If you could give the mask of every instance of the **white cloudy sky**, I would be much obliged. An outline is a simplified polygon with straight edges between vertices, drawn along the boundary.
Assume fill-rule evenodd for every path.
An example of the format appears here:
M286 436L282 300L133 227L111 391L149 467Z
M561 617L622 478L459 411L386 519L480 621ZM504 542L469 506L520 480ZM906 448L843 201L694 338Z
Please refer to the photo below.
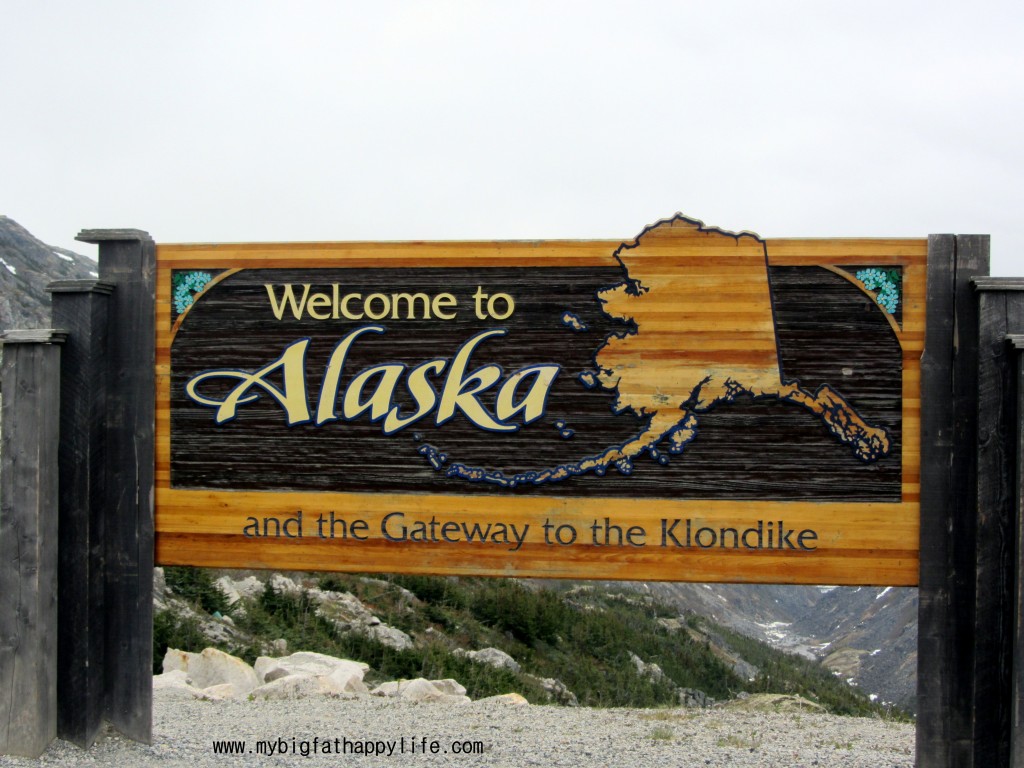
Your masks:
M1024 35L1024 2L729 2L258 2L97 0L90 2L5 1L0 26L0 210L49 243L91 251L72 239L81 227L135 227L149 230L159 242L322 239L631 238L646 224L678 210L723 228L753 230L764 236L922 236L932 232L991 233L994 274L1024 275Z

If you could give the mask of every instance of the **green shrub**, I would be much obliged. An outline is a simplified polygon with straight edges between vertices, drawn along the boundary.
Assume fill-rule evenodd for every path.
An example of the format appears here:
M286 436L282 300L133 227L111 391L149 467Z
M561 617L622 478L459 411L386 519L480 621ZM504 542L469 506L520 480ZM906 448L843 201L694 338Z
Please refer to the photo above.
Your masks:
M462 609L466 607L466 599L465 590L460 587L457 579L442 577L415 575L398 575L391 578L392 582L410 591L420 600L434 606L440 606L457 609Z
M549 590L532 591L517 582L508 580L492 580L481 586L473 597L471 609L478 620L512 634L519 641L528 645L538 641L554 642L567 620L570 610L561 597Z
M193 617L180 617L169 611L165 610L154 613L153 632L153 673L158 674L162 672L162 662L168 648L174 648L187 651L198 652L202 650L210 644L207 639L200 631L198 622Z
M212 614L218 612L222 614L227 613L229 606L227 597L214 582L212 575L206 569L178 566L167 566L164 570L167 585L181 598L192 603L208 613Z
M323 591L344 592L348 591L348 583L341 577L334 573L321 576L318 580L318 588Z

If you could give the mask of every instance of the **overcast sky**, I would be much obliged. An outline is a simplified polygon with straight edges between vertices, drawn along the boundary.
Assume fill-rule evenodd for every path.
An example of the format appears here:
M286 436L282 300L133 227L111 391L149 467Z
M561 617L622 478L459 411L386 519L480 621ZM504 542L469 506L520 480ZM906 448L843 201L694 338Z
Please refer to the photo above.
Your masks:
M993 274L1024 275L1024 2L629 2L189 2L52 2L11 0L3 5L0 33L0 210L49 243L95 253L72 239L80 228L133 227L148 230L159 242L390 239L632 238L647 224L677 211L727 229L755 231L763 236L922 236L937 232L992 234Z

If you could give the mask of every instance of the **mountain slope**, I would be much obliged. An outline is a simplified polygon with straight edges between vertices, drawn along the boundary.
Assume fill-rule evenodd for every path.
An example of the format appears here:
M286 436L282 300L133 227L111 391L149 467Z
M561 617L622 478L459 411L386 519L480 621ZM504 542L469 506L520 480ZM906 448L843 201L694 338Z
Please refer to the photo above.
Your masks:
M638 589L648 592L686 612L708 617L720 624L794 654L820 661L838 677L881 701L891 702L910 712L916 711L917 614L918 594L916 589L902 588L653 583L633 585Z
M883 715L891 711L871 703L863 693L846 685L813 661L786 654L699 617L679 617L675 609L625 586L561 583L552 588L514 579L322 574L276 574L168 568L157 575L154 663L159 663L168 647L197 652L212 642L248 661L262 655L309 650L369 664L368 678L375 682L396 678L456 678L475 697L515 691L534 702L597 706L702 706L750 693L768 692L800 696L835 714Z
M793 636L807 638L809 643L817 646L816 651L825 666L842 679L850 680L867 694L874 694L911 712L916 711L916 691L918 590L910 588L847 587L830 590L823 594L815 607L797 620L787 629Z
M0 330L50 327L50 298L45 286L56 280L96 277L97 264L89 258L64 249L51 247L40 241L14 220L6 216L0 216Z

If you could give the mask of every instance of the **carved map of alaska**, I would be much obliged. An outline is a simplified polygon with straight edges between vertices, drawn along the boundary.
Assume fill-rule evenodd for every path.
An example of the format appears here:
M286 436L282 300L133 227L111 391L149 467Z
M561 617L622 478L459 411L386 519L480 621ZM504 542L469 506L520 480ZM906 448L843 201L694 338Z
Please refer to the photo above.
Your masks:
M866 423L840 393L825 384L813 392L785 379L780 365L770 288L766 243L753 233L731 234L679 215L646 228L633 243L621 245L614 255L622 267L624 280L597 293L604 314L633 324L627 332L609 336L595 354L595 369L579 376L583 386L604 388L615 393L615 412L631 411L644 419L643 429L629 440L573 462L514 474L451 463L429 446L421 449L437 470L454 477L508 487L553 482L592 472L602 475L611 465L628 474L633 459L645 453L664 463L663 451L678 455L697 436L700 414L744 396L777 399L800 407L823 422L836 440L850 447L857 458L868 463L888 454L891 442L886 429Z

